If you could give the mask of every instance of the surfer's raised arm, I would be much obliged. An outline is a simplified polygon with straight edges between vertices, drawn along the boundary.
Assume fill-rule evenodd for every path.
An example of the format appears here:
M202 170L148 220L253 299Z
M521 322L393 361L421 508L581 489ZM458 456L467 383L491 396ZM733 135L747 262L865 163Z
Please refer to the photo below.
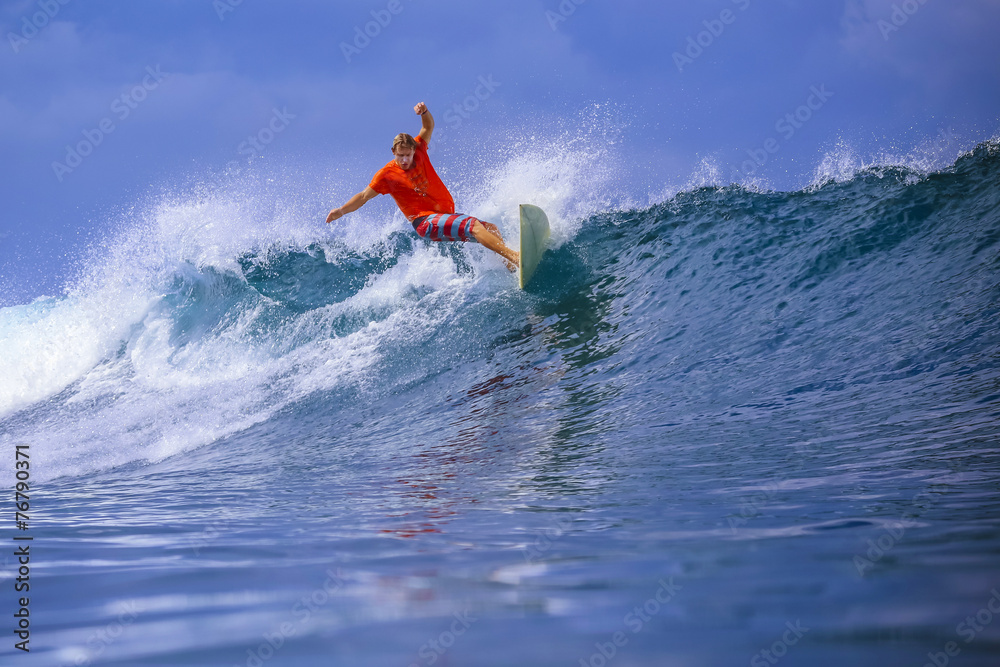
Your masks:
M425 103L422 102L417 104L414 108L415 113L421 117L422 123L422 127L418 135L428 145L435 126L434 120Z
M355 211L363 206L369 200L380 194L367 185L363 191L355 195L345 204L341 207L331 210L327 217L326 222L329 223L340 218L346 214Z

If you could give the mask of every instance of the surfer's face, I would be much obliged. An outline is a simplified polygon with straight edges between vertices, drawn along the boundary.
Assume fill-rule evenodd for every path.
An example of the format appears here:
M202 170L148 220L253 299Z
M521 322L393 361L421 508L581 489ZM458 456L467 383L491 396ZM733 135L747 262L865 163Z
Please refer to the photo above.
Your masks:
M398 147L398 148L394 150L395 161L402 169L407 170L413 166L414 162L414 154L415 152L413 148Z

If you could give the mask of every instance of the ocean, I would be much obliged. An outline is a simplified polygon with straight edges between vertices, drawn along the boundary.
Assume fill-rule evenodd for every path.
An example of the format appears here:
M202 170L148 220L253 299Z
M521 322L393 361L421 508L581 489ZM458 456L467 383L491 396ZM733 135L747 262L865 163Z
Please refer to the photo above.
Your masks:
M746 184L680 187L645 202L615 201L613 178L572 152L506 160L485 184L457 183L458 200L516 241L516 203L535 203L550 212L551 248L527 291L481 246L423 242L386 202L328 228L252 177L159 199L94 243L61 293L0 309L0 437L6 512L0 660L4 665L431 666L997 665L1000 649L1000 146L995 139L935 168L890 163L828 170L797 191L779 192Z

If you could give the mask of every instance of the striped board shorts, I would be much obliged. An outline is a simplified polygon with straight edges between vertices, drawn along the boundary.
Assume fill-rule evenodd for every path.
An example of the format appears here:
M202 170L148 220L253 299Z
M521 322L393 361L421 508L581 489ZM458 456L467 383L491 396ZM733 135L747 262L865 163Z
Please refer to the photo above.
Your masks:
M472 232L479 220L471 216L462 214L449 214L445 213L419 217L413 220L412 224L417 234L432 241L450 241L475 242Z

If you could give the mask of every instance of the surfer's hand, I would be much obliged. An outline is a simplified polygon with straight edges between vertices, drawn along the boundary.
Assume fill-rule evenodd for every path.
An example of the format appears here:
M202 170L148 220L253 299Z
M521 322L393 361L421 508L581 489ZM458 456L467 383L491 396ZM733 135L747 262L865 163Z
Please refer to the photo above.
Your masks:
M342 217L343 213L340 208L336 208L331 210L326 219L326 223L330 223Z
M422 115L427 112L426 103L422 102L417 104L414 108L415 113L418 115Z

